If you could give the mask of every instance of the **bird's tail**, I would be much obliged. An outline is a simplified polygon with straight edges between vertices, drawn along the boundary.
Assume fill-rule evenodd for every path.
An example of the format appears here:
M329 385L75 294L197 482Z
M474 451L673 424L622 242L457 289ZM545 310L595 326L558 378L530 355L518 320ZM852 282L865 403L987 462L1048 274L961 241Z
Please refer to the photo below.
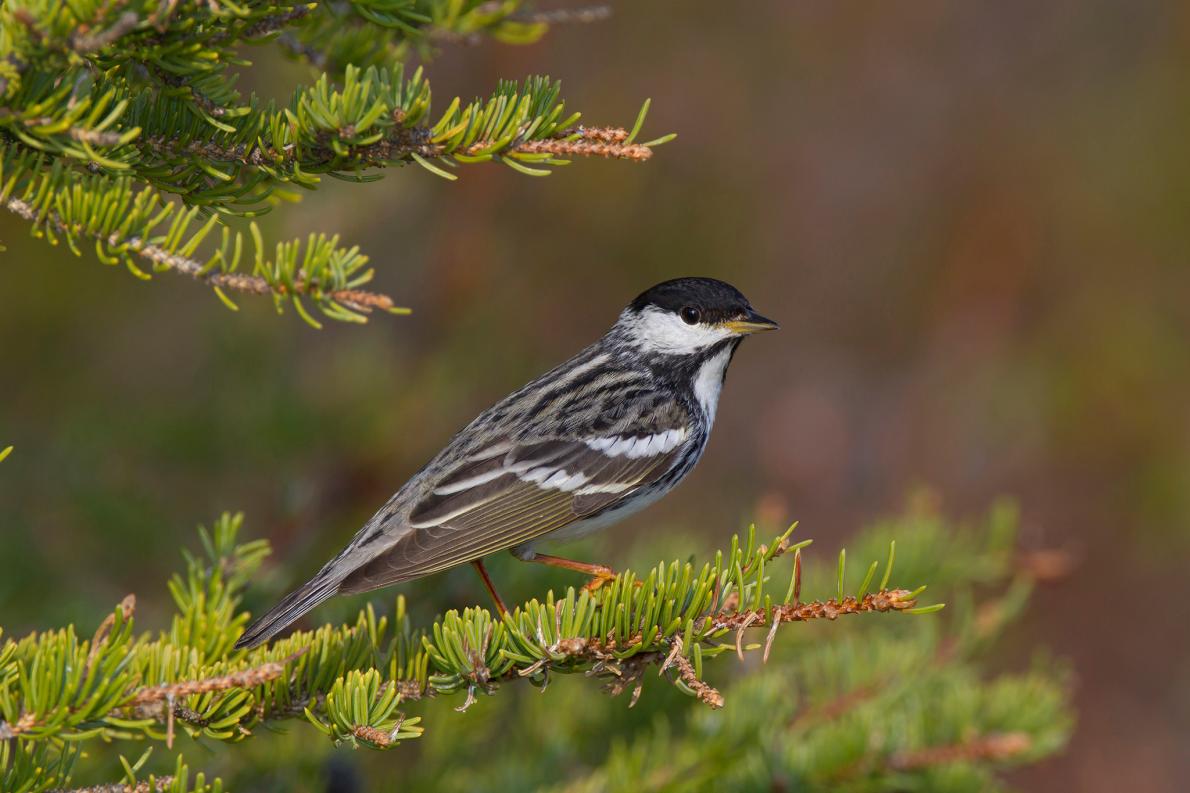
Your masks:
M276 605L250 625L236 643L235 648L251 648L266 642L308 612L337 593L341 582L341 576L330 575L324 570L297 589L287 595Z

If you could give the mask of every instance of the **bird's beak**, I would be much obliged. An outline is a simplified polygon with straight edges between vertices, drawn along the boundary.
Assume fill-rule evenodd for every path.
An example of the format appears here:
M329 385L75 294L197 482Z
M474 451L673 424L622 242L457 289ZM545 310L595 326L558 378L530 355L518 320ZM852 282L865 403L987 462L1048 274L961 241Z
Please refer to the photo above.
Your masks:
M747 335L763 331L779 329L778 323L758 314L750 309L743 317L725 322L723 326L735 333L742 335Z

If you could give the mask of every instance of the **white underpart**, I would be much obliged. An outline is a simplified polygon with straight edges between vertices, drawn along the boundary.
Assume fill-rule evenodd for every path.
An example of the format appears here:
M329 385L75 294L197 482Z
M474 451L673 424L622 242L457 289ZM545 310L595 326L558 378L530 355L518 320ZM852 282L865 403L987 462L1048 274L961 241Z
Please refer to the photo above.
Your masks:
M648 436L613 436L588 440L585 443L592 449L603 453L611 457L625 456L632 459L669 453L686 439L687 430L683 427Z
M626 310L618 322L627 329L629 337L635 341L644 353L690 354L709 347L737 334L723 326L699 323L691 325L682 320L677 313L651 306L638 313Z
M695 378L693 390L696 398L705 415L709 427L713 424L724 379L724 373L730 361L732 350L725 349L702 364Z

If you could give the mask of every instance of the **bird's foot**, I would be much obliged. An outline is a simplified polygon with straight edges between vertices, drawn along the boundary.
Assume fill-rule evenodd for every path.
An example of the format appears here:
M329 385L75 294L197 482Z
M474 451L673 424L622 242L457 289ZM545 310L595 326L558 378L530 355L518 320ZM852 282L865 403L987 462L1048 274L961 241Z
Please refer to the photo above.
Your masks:
M616 577L616 573L609 568L603 567L600 571L596 572L594 576L582 587L582 591L595 592L608 582L613 581Z
M598 590L607 583L614 581L617 575L614 571L607 569L606 574L598 574L590 579L582 588L582 591L593 592ZM634 580L633 583L634 588L639 588L643 586L642 580Z

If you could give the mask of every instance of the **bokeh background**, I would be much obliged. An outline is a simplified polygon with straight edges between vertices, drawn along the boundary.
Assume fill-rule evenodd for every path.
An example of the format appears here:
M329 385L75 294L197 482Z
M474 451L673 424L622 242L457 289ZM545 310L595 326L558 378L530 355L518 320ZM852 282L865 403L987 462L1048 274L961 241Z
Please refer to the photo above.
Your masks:
M0 290L0 445L16 444L0 478L0 621L10 632L98 618L127 591L137 591L144 621L164 620L170 607L161 585L198 524L225 509L244 509L252 535L269 537L277 551L265 589L302 580L458 428L479 410L599 335L634 294L662 278L698 273L732 280L783 330L746 343L732 368L709 454L687 484L658 506L614 530L596 548L613 562L648 564L631 550L645 534L698 554L753 519L771 528L795 519L830 550L870 519L898 510L912 488L929 485L952 515L977 514L1000 494L1019 499L1028 544L1072 550L1079 567L1038 594L1017 645L1070 659L1080 723L1067 752L1013 778L1030 790L1181 790L1190 772L1190 251L1190 7L1180 3L997 2L623 4L603 23L556 28L538 45L447 47L429 71L440 108L450 96L486 94L497 78L549 72L590 124L630 121L644 96L655 99L645 134L680 133L646 165L582 161L540 180L494 166L466 168L454 184L412 167L365 186L335 183L265 220L275 238L325 229L361 245L375 261L378 285L415 313L315 331L262 300L244 299L234 314L196 284L166 275L148 283L30 239L14 217L0 217L4 269ZM264 54L245 81L262 94L284 97L305 71ZM437 577L419 589L436 604L467 604L483 596L467 571ZM518 576L511 598L538 594ZM359 600L320 613L329 617L358 608Z

